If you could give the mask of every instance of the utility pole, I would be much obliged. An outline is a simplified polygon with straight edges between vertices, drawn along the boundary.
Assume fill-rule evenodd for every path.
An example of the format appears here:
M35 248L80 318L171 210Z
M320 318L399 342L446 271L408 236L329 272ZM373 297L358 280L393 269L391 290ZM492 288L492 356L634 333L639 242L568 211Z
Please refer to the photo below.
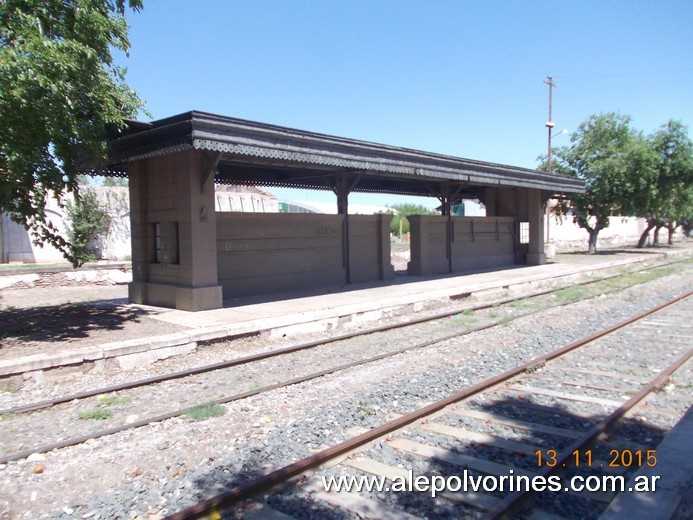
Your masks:
M548 119L546 125L548 132L548 142L547 165L547 170L550 174L552 171L551 165L552 159L551 140L553 128L554 128L555 124L552 120L552 89L555 85L551 76L547 76L547 78L543 81L549 86L549 104Z
M552 132L555 124L552 120L552 89L555 85L552 76L548 76L544 81L549 87L549 104L548 119L546 123L548 134L547 168L548 174L552 173L552 153L551 144ZM547 199L545 211L546 228L545 237L545 244L550 244L550 203Z

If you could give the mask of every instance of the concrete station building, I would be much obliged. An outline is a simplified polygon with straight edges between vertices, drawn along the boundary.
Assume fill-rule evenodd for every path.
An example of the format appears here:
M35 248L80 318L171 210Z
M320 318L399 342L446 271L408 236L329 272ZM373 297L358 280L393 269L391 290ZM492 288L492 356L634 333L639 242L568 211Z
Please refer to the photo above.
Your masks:
M193 111L148 123L133 122L110 142L109 174L129 177L133 280L129 287L130 301L193 311L220 308L226 298L394 279L390 258L389 215L349 215L348 196L353 191L436 197L441 202L442 216L411 216L411 257L407 274L427 276L518 264L544 264L544 207L549 198L585 190L582 180L526 169L395 147ZM338 204L338 214L236 213L215 212L215 184L333 190ZM451 206L462 199L479 199L486 207L486 217L452 217Z

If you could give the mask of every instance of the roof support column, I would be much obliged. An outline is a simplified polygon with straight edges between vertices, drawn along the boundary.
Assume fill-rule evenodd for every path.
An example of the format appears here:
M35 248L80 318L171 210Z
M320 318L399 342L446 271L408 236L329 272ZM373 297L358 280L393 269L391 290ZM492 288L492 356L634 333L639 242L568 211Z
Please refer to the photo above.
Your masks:
M541 265L546 263L544 236L545 205L547 201L541 190L531 189L527 191L527 204L529 227L529 240L527 256L527 265Z
M452 207L451 200L452 200L450 184L446 182L441 185L441 194L438 198L441 203L441 214L447 217L446 228L446 252L448 263L448 271L453 272L452 248L453 236Z
M361 179L362 174L358 174L355 178L351 177L346 173L341 173L336 176L336 181L333 190L337 197L338 214L343 215L342 233L343 245L343 264L345 271L346 284L351 284L350 260L349 239L349 224L348 201L348 197L350 193L357 185Z
M129 287L129 295L132 302L162 306L191 311L214 309L222 307L222 288L218 283L216 218L214 206L214 179L209 160L201 153L194 150L136 161L130 168L130 186L133 280Z

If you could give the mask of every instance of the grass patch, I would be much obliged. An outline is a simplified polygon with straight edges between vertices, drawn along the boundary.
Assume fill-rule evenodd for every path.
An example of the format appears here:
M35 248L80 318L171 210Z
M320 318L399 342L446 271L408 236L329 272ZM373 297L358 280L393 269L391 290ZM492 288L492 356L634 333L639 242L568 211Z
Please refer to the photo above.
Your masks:
M193 420L198 421L207 419L212 417L216 417L225 414L226 410L223 406L215 402L212 401L205 403L188 408L183 411L183 414Z
M588 292L584 287L580 286L576 286L572 287L569 287L559 290L554 293L557 299L563 302L576 301L580 300L586 297Z
M112 413L110 410L104 409L94 409L83 412L79 413L78 417L82 420L105 420L111 417Z
M119 396L107 396L103 395L97 397L98 405L104 407L129 404L132 402L132 398L129 396L117 397Z
M357 410L358 415L363 418L369 416L375 415L376 411L368 402L364 400L360 400Z
M5 393L14 394L20 391L21 386L17 384L10 382L1 387L0 386L0 391L4 392Z
M448 324L454 326L469 326L479 321L473 315L473 311L470 313L468 315L466 310L462 315L456 315L446 322Z

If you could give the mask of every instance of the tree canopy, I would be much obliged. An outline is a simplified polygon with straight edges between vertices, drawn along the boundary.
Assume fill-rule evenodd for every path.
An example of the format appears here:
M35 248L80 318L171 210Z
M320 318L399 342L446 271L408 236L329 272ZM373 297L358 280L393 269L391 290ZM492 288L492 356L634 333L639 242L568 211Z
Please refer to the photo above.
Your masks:
M112 50L129 51L128 26L125 17L126 6L137 11L142 8L142 0L11 0L3 0L0 4L0 175L0 208L33 232L38 243L49 242L76 264L69 243L57 233L57 229L49 220L45 211L47 199L53 195L64 208L63 197L68 192L78 193L77 175L86 168L100 169L106 161L108 129L122 127L124 118L133 117L142 106L140 99L125 82L125 70L114 63Z
M630 182L638 177L638 172L649 167L647 163L653 159L642 134L630 127L630 117L614 113L589 116L571 136L571 145L559 148L556 152L555 171L577 177L586 181L586 192L582 194L574 194L557 208L560 213L570 212L575 223L589 232L589 252L596 252L598 233L609 225L609 215L619 214L624 204L624 194L631 192Z
M596 252L597 234L609 224L609 215L639 216L647 219L648 225L637 246L642 247L651 229L668 228L671 233L679 225L689 226L693 215L693 145L688 137L687 128L679 121L670 121L648 137L632 127L628 116L612 113L589 116L571 136L571 145L556 149L555 171L586 180L586 193L574 194L556 206L555 213L561 215L569 214L578 225L588 231L590 252ZM540 157L540 170L548 169L545 157Z
M655 243L659 227L668 227L670 242L673 229L679 225L689 225L693 215L693 144L687 134L687 128L680 122L671 120L647 138L652 155L651 170L644 171L634 180L635 188L626 199L625 207L628 214L633 214L647 219L647 226L640 239L638 246L643 246L651 230L655 228Z
M402 203L389 206L392 210L388 213L394 215L390 225L391 230L391 234L396 235L400 234L400 229L403 234L409 233L410 227L407 216L414 215L438 215L439 213L424 206L419 204L407 203Z

